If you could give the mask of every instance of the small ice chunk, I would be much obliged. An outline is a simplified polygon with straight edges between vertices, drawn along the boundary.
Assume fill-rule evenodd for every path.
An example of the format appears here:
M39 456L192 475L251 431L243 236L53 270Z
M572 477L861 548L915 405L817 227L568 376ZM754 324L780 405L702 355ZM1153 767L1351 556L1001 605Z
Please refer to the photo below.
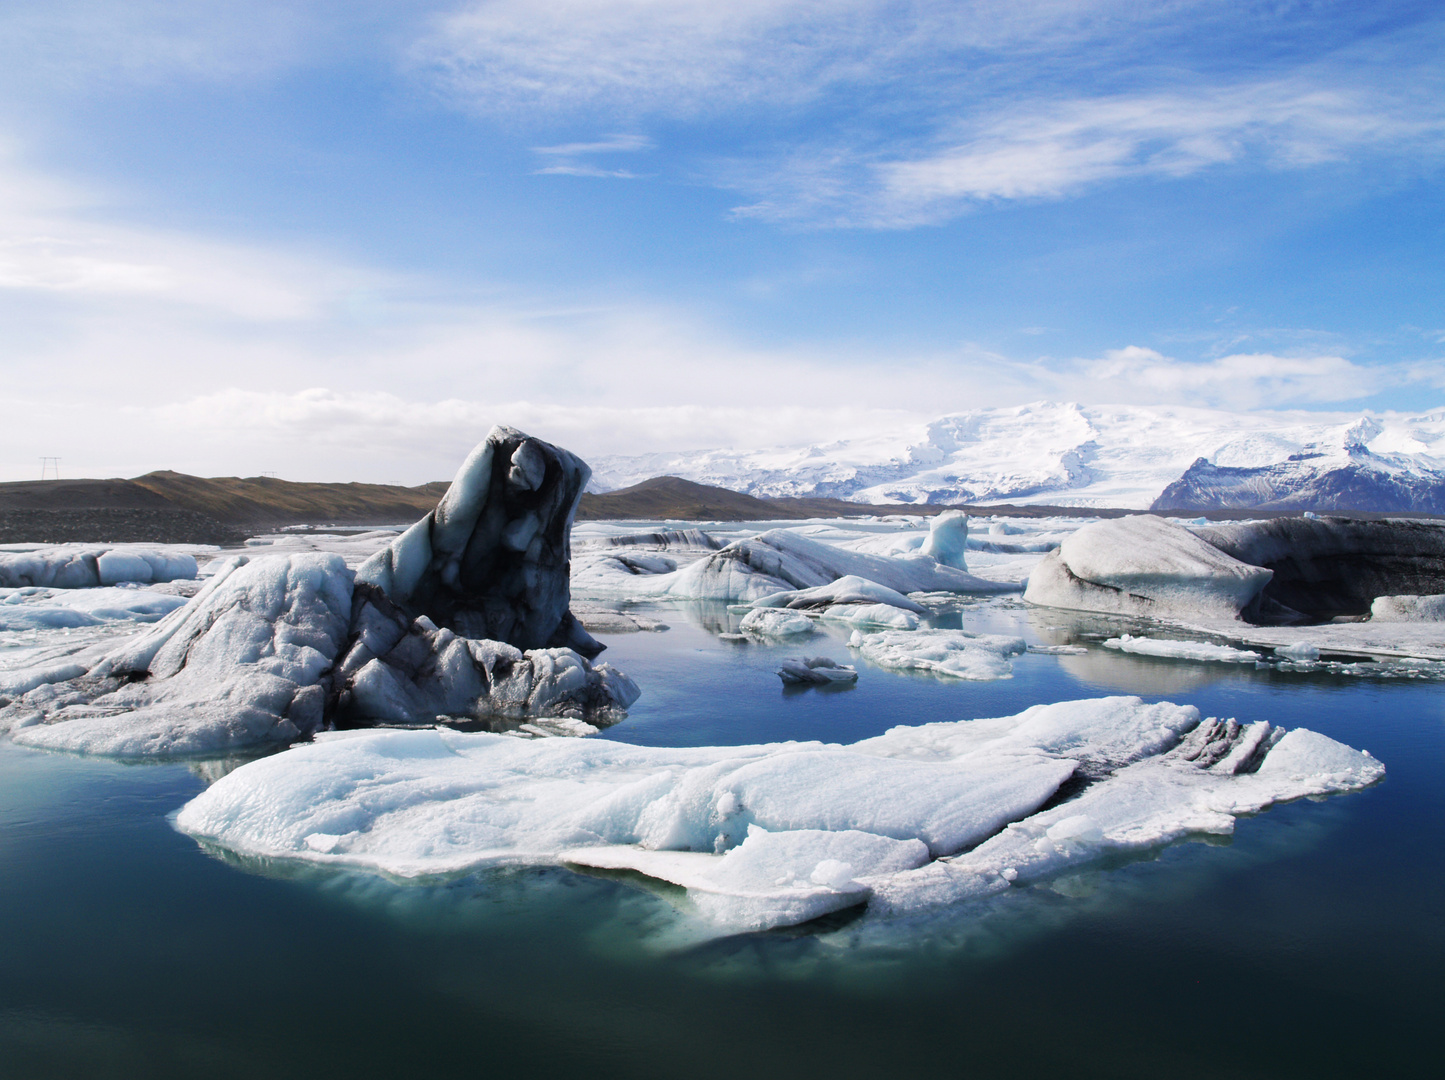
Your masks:
M854 667L840 664L827 657L785 658L776 672L785 684L820 685L857 682L858 674Z
M1320 649L1311 643L1300 641L1275 649L1275 657L1297 662L1310 662L1319 660Z
M992 635L972 635L960 630L920 630L911 632L891 631L869 634L855 632L848 644L861 652L864 658L882 667L900 670L922 670L945 676L970 680L988 680L1010 678L1012 671L1010 658L1025 653L1027 646L1022 638Z
M747 612L739 624L739 628L742 632L762 637L785 637L812 634L815 629L812 620L799 612L774 608L761 608Z

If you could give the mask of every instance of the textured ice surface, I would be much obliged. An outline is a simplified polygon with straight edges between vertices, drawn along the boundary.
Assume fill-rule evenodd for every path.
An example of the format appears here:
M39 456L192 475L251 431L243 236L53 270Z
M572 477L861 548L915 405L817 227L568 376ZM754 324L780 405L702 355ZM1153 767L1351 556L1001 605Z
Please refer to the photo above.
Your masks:
M1261 653L1209 643L1142 637L1124 634L1119 637L1107 639L1103 643L1104 647L1142 655L1200 661L1245 662L1255 662L1264 658Z
M1378 622L1445 622L1445 595L1401 595L1376 597L1372 602L1370 611L1371 621Z
M681 885L698 914L728 929L794 924L860 902L894 913L986 894L1089 863L1111 852L1144 849L1195 833L1229 833L1235 817L1284 799L1359 788L1383 776L1383 766L1368 755L1310 732L1200 718L1193 708L1124 697L1037 706L1013 717L902 727L852 745L797 743L688 748L639 747L603 740L524 739L438 730L338 733L238 768L183 808L176 822L184 832L245 855L360 866L405 877L458 872L485 865L568 863L631 870ZM1065 781L1077 775L1090 782L1073 798L1043 810Z
M751 602L773 594L817 588L851 576L902 594L916 591L990 594L1014 590L1014 585L981 578L913 550L893 556L857 551L805 535L801 529L775 529L737 541L672 570L608 550L592 549L578 557L572 584L580 595L602 597L710 600L726 602Z
M439 717L546 718L545 730L587 734L620 717L640 692L634 682L605 664L594 666L587 659L601 649L570 613L567 574L570 524L588 470L576 457L508 428L496 428L471 455L434 511L403 533L367 533L361 547L387 542L353 572L340 554L301 550L319 539L278 536L247 546L271 553L251 561L241 555L209 563L195 598L146 631L102 653L52 650L28 665L0 671L0 727L22 742L46 748L128 756L208 753L258 742L288 742L332 725L435 723ZM0 629L10 609L23 626L90 625L110 616L146 619L185 602L173 597L139 600L108 589L89 606L41 611L32 589L16 592L0 608ZM56 580L94 570L100 578L161 573L139 552L125 550L39 563Z
M0 553L0 587L11 588L34 586L56 589L94 588L127 582L154 583L197 577L197 563L193 555L183 552L125 545L86 545L68 544L35 548L29 551Z
M46 748L128 756L197 753L267 741L289 741L320 726L325 693L319 683L345 639L351 604L351 573L338 555L308 554L247 562L239 556L212 576L196 599L89 667L89 678L114 682L115 688L71 703L20 701L18 707L45 704L45 723L31 725L13 734L17 742ZM119 684L117 677L147 676L141 681Z
M751 606L755 608L786 608L798 610L821 609L836 605L856 604L873 605L883 604L921 615L926 609L896 590L855 575L845 575L832 582L811 588L773 593L753 601Z
M858 677L856 669L849 665L843 665L827 657L806 657L802 658L786 658L776 672L785 684L796 685L821 685L855 683Z
M1024 598L1031 603L1054 607L1156 617L1236 618L1267 584L1273 572L1234 559L1181 526L1154 516L1132 516L1087 524L1063 541L1059 549L1045 556L1031 574Z
M52 589L36 587L23 587L12 589L0 589L0 630L20 630L46 628L75 628L125 620L140 623L154 622L186 603L184 597L137 588L118 588Z
M740 632L767 638L787 637L814 633L813 621L799 612L783 609L756 609L748 612L739 623Z
M1011 677L1012 669L1010 658L1027 652L1023 638L997 635L977 635L958 630L917 630L913 631L854 632L848 644L866 659L882 667L898 670L918 670L967 680L991 680Z

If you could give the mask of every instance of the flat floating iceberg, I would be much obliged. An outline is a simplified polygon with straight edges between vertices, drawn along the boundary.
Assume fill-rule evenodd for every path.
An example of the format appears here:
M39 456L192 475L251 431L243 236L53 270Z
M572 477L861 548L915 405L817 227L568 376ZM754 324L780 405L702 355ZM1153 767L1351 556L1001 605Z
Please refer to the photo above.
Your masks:
M184 807L176 819L182 832L242 855L361 867L404 877L457 873L494 865L566 864L632 871L682 886L695 913L726 931L794 924L865 902L876 912L897 913L989 894L1094 862L1111 853L1142 850L1196 833L1228 834L1238 816L1286 799L1351 790L1377 781L1385 767L1372 757L1312 732L1201 718L1194 708L1127 697L1039 705L1013 717L902 727L848 746L813 742L690 748L641 747L604 740L522 739L498 734L429 730L335 733L233 771ZM1071 777L1083 782L1083 793L1058 805L1048 805Z
M918 670L955 678L978 681L1010 678L1012 673L1011 657L1024 654L1028 648L1022 638L999 635L977 635L958 630L919 630L913 631L854 632L847 644L866 659L882 667L897 670Z
M1141 655L1199 661L1231 662L1235 663L1260 661L1264 656L1258 652L1209 643L1141 637L1124 634L1119 637L1107 639L1103 643L1104 647Z

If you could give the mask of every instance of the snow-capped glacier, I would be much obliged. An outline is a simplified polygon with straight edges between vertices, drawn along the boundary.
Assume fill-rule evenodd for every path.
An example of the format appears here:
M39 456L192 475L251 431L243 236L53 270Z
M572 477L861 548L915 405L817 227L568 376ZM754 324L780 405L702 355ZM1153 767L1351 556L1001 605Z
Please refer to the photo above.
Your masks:
M1315 477L1368 461L1368 472L1387 476L1393 504L1379 509L1427 509L1424 503L1445 500L1445 412L1369 414L1295 412L1236 413L1178 406L1101 406L1038 401L1024 406L963 411L895 431L811 445L747 451L724 449L595 459L593 490L615 490L658 475L671 475L765 497L832 497L872 503L1003 503L1147 509L1192 469L1195 476L1211 470L1265 470L1239 489L1198 505L1264 505L1310 488ZM1350 497L1366 501L1380 494L1362 489ZM1322 509L1372 509L1368 505L1329 506ZM1333 490L1326 481L1314 485L1327 492Z

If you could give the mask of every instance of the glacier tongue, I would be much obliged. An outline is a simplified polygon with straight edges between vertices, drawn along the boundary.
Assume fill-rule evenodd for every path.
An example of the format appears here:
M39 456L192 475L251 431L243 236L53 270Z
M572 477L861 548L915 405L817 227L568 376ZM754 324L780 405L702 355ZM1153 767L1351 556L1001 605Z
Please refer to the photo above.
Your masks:
M1033 707L1018 716L897 728L850 746L816 743L684 748L639 747L602 740L528 740L501 735L434 730L336 733L233 771L185 806L176 819L181 831L242 855L363 867L405 877L451 873L497 864L569 864L632 870L683 886L694 911L726 930L794 924L864 901L893 913L988 893L1097 860L1110 852L1137 850L1199 832L1228 833L1236 816L1283 799L1351 790L1383 776L1381 763L1313 732L1201 719L1195 709L1133 698L1108 698ZM1061 784L1077 774L1089 781L1081 795L1045 810Z

